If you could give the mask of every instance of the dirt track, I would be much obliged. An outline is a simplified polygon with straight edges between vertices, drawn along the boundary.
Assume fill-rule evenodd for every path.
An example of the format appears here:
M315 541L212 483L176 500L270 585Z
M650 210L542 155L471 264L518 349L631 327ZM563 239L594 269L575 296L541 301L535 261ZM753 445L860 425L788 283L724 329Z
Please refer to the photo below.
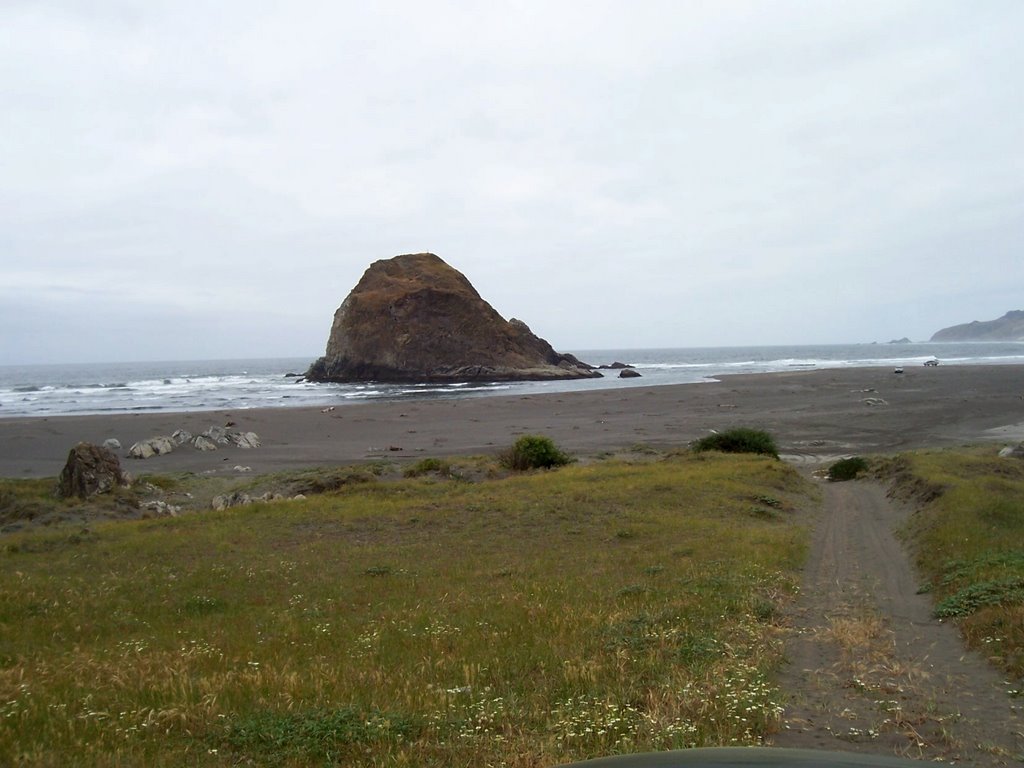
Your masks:
M801 595L789 618L794 631L787 645L788 664L779 683L791 698L775 745L878 753L983 766L1016 765L1024 758L1024 699L1010 697L1006 681L978 655L966 652L954 625L933 619L929 597L917 593L919 584L909 559L893 532L908 512L887 498L882 486L866 481L823 484L823 509L816 526Z

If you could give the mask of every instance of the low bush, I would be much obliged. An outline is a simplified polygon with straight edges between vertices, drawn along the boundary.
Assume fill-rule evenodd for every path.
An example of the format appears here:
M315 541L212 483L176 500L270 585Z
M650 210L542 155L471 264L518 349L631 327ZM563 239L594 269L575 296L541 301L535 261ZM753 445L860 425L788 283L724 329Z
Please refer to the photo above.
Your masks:
M288 484L286 495L292 496L297 494L310 495L334 492L350 485L366 483L372 481L376 473L372 464L365 468L349 467L326 468L304 471L293 476Z
M451 466L448 461L436 458L424 458L404 470L404 477L419 477L428 473L435 472L440 475L447 476L452 474Z
M571 461L570 457L561 451L550 438L544 436L530 435L524 435L517 439L511 447L502 453L499 459L502 465L512 470L519 471L541 468L550 468L567 465Z
M863 457L856 456L839 460L829 467L827 478L831 481L846 481L855 479L861 474L867 471L868 467L867 461Z
M935 615L939 618L958 618L967 616L985 607L1018 604L1024 603L1024 578L1017 577L994 581L988 581L972 584L939 602L935 609Z
M720 433L713 434L696 441L693 445L693 449L698 452L707 451L716 451L728 453L749 453L767 455L778 459L778 451L774 440L768 432L747 428L736 428Z

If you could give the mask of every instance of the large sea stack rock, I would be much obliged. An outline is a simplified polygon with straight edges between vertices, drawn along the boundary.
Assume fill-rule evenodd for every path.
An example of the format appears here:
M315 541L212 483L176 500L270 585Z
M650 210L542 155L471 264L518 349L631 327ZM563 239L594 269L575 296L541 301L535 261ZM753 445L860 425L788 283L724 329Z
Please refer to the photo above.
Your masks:
M524 322L513 319L506 322L477 292L463 275L432 253L402 255L373 263L335 313L325 356L313 363L306 375L310 381L452 382L569 379L600 377L600 373L571 355L557 353L546 341L533 334Z
M949 327L936 332L931 338L932 342L989 341L1024 341L1024 310L1014 310L1006 313L1003 317L989 321L973 321L969 323Z

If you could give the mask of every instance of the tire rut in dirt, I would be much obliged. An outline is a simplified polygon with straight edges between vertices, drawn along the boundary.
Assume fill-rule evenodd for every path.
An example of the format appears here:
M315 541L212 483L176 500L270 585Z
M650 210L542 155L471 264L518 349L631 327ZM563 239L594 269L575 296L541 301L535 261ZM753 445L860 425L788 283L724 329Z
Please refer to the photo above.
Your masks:
M788 664L780 676L780 686L789 701L780 732L772 741L779 746L817 748L902 755L907 757L964 761L974 765L1018 765L1024 750L1024 723L1018 703L1007 694L1004 680L983 659L965 650L955 627L935 620L929 598L918 593L918 579L894 531L906 517L906 510L887 499L881 485L864 481L823 484L824 506L815 530L801 594L789 617L792 631L787 647Z

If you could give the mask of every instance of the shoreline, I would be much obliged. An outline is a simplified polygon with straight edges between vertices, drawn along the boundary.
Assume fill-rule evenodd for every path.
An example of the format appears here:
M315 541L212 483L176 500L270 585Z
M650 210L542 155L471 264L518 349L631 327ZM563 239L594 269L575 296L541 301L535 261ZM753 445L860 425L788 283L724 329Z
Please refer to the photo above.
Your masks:
M712 431L744 426L767 429L774 436L783 454L795 460L818 461L854 453L882 453L990 440L1019 443L1024 437L1024 365L997 364L908 368L901 376L889 368L855 368L721 376L714 382L522 395L496 395L475 398L376 402L338 405L331 410L313 407L0 418L0 478L57 476L71 448L79 441L101 443L109 437L121 441L122 466L133 474L174 472L235 473L234 466L247 466L256 474L315 466L349 464L383 459L415 461L425 457L497 453L521 434L546 434L570 454L583 455L628 450L636 444L662 448L681 446ZM246 450L228 446L206 454L185 446L170 454L141 461L125 458L132 443L181 428L196 434L229 421L260 436L262 448Z

